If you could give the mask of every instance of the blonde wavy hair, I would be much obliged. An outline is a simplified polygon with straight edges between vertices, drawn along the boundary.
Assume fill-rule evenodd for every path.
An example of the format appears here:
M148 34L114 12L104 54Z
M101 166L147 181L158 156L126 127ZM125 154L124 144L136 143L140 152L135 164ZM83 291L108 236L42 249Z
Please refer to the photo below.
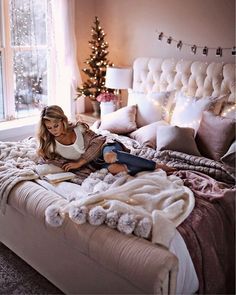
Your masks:
M47 130L45 123L47 121L54 121L56 122L61 121L63 122L65 133L69 130L75 128L76 124L69 123L68 119L61 107L60 107L56 105L52 105L50 106L44 107L41 113L37 135L39 143L39 146L37 151L39 156L50 159L55 159L56 155L55 150L56 143L55 145L55 139L53 135Z

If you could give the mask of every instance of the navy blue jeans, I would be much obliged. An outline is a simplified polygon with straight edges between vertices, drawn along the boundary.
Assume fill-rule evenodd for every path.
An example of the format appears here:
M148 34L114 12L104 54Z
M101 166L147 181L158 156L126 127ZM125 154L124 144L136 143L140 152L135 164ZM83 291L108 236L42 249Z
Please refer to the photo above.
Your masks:
M127 152L123 151L122 145L117 142L113 143L115 144L109 144L103 147L102 152L102 159L104 155L104 154L109 152L113 152L117 154L117 159L116 163L125 164L127 167L130 175L134 175L139 172L144 171L151 171L155 170L156 164L154 161L150 160L134 155L131 154ZM101 168L107 168L110 164L105 162L104 159L102 164L101 162Z

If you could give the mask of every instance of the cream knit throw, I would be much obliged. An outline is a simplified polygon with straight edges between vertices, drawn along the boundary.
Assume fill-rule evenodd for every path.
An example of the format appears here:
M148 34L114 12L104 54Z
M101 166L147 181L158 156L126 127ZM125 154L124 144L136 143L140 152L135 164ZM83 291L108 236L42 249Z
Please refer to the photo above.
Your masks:
M95 193L88 196L72 202L62 211L67 212L69 207L74 206L78 207L85 206L91 209L93 207L99 205L103 207L107 213L116 211L120 213L129 213L139 217L139 218L148 217L152 222L152 242L168 247L171 240L174 235L176 227L185 220L194 208L195 201L194 196L191 190L184 186L182 180L178 177L173 175L167 176L165 172L161 170L157 171L151 172L141 172L134 177L127 175L120 178L119 181L104 192Z

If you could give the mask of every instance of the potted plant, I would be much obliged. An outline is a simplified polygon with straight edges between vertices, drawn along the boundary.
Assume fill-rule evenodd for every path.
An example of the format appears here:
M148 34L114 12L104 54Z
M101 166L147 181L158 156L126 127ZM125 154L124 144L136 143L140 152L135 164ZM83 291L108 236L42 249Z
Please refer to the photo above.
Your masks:
M100 104L101 116L101 117L108 113L115 111L117 108L118 97L114 93L108 92L104 92L97 96L96 100L101 103Z

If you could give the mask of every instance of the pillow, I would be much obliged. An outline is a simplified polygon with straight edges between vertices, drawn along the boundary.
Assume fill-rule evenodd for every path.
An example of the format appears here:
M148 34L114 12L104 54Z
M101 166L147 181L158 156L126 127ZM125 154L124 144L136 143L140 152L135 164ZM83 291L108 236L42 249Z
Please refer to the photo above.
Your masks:
M168 125L168 123L164 121L158 121L139 128L128 135L131 137L131 138L136 140L141 144L148 146L155 149L156 147L156 132L157 126L164 125Z
M173 91L171 92L167 92L147 93L149 94L141 93L137 93L133 92L130 96L129 98L130 100L133 104L137 104L137 115L136 119L137 127L142 127L149 124L157 121L164 120L168 121L169 119L169 112L171 107L174 100L174 93Z
M225 164L227 165L235 168L236 161L235 157L236 151L236 141L234 141L231 145L227 152L226 153L226 154L222 156L220 160Z
M175 126L184 127L189 127L195 129L195 135L199 127L202 116L203 111L208 110L212 105L216 103L217 99L212 97L206 97L198 99L194 97L188 96L187 96L181 92L176 93L176 103L170 123Z
M194 130L193 128L183 127L174 126L168 125L170 126L158 126L157 128L156 139L156 144L157 150L171 150L181 152L192 155L201 156L194 139Z
M136 120L136 105L131 105L133 106L128 106L121 108L114 112L104 115L101 119L101 123L99 127L99 129L107 130L113 133L122 134L126 134L131 132L137 129Z
M210 112L204 112L200 126L196 136L196 142L200 152L203 156L219 161L222 156L226 153L235 138L235 120L228 118L220 116L215 115Z

